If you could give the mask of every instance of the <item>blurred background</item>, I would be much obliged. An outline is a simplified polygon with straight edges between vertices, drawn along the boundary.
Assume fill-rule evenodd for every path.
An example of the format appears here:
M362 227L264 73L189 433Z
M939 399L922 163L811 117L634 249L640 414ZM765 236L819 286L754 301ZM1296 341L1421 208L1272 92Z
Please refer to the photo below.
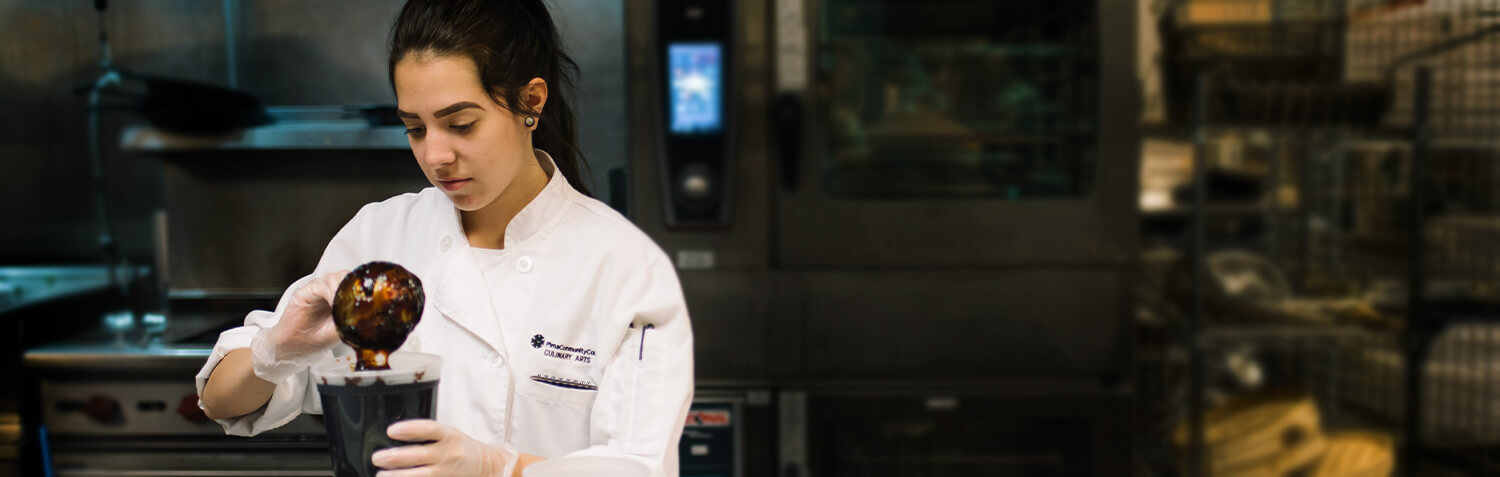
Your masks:
M698 390L680 445L683 476L1277 476L1500 475L1500 128L1500 0L548 0L581 74L573 102L593 193L651 235L675 261L693 319ZM10 196L0 211L0 337L0 475L330 475L323 424L310 415L254 439L228 437L198 410L191 380L222 330L238 325L250 309L271 309L287 285L312 270L329 238L365 203L426 187L394 114L384 46L399 0L0 0L0 185Z

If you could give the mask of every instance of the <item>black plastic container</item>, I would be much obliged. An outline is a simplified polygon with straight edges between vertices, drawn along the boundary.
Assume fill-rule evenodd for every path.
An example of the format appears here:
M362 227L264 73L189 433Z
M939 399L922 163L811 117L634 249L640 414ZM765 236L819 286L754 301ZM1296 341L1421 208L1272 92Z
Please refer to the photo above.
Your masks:
M402 420L435 418L437 392L441 358L433 355L401 352L390 356L391 370L353 372L351 357L315 366L313 370L321 400L335 477L372 477L380 470L371 463L371 456L378 450L412 444L388 438L386 431L391 424Z

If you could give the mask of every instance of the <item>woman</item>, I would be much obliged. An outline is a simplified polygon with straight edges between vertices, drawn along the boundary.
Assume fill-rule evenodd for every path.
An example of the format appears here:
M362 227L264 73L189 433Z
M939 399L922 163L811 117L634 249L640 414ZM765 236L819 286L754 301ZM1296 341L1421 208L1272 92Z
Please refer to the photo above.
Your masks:
M676 475L676 446L692 394L692 335L678 280L669 259L649 238L610 208L588 196L581 180L573 116L564 95L576 66L562 50L558 35L542 0L410 0L401 10L391 36L390 77L413 153L433 187L367 205L330 241L314 273L291 285L274 312L252 311L243 326L223 333L197 380L202 409L234 435L253 435L283 425L302 412L322 412L308 369L309 364L352 352L337 339L329 313L334 290L349 269L370 260L385 260L406 266L423 281L428 297L423 316L402 350L436 354L444 357L436 420L403 421L387 428L393 440L429 443L379 451L371 460L388 475L516 475L533 461L570 455L604 455L637 460L652 468L654 475Z

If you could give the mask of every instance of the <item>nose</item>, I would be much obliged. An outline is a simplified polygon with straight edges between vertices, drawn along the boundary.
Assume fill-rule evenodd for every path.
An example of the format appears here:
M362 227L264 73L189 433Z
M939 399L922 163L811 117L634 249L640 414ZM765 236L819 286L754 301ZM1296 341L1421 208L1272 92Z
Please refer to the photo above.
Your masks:
M427 166L434 169L451 165L456 159L456 155L452 149L447 144L446 138L442 138L440 134L428 134L421 149L418 153L419 159Z

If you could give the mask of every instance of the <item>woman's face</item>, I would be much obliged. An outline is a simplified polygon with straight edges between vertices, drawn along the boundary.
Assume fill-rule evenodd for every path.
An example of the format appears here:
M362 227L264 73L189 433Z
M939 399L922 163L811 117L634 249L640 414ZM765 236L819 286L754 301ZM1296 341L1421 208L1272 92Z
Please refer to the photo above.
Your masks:
M528 126L524 125L524 117L513 113L496 103L480 83L476 65L467 55L440 56L409 54L395 65L394 82L399 116L405 125L411 149L429 182L443 191L461 211L481 210L496 200L515 180L524 168L535 163Z

